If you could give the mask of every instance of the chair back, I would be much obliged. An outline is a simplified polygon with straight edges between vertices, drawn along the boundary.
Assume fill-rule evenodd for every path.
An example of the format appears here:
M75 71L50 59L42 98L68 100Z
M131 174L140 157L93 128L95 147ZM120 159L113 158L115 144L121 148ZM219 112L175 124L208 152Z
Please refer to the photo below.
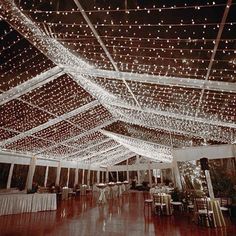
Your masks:
M220 206L223 207L229 207L231 203L230 198L225 197L221 197L220 200Z
M162 198L160 194L153 194L153 198L154 204L157 203L161 203L162 205Z
M190 205L190 204L194 204L194 197L192 193L188 191L185 191L184 196L185 194L185 199L186 203Z
M208 201L206 197L202 197L204 198L195 198L194 200L194 204L197 212L200 210L207 210L205 211L209 212L209 206Z

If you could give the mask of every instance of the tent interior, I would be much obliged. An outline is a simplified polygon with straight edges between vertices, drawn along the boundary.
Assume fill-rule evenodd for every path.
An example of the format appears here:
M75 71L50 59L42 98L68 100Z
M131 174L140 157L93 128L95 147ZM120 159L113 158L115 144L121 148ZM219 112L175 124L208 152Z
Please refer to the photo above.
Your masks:
M74 194L79 189L79 197L91 191L101 195L103 186L117 182L122 184L125 193L142 192L160 186L167 186L173 190L172 194L197 193L212 198L226 197L231 199L231 216L236 217L236 59L236 2L231 0L204 1L164 0L157 1L127 0L108 1L102 0L0 0L0 6L1 70L0 89L0 208L3 196L18 192L32 193L37 185L37 191L46 194L57 189L57 211L61 209L58 194L69 188ZM236 227L226 224L232 236L236 231ZM2 220L0 209L0 226L7 222ZM147 235L142 230L140 235ZM67 235L78 235L71 232ZM80 235L92 235L84 233Z

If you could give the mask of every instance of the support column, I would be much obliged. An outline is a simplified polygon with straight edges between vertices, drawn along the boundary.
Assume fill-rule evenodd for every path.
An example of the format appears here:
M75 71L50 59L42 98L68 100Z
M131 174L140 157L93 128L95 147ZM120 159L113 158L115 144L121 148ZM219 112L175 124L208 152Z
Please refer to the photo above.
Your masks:
M37 161L36 157L33 156L30 161L29 171L28 172L26 184L26 189L32 189L33 178L35 170L36 164L36 159Z
M57 172L55 185L58 186L59 186L60 182L60 178L61 168L61 162L59 161L57 169Z
M78 162L75 170L75 175L74 186L78 185Z
M127 167L129 167L128 163L128 159L126 160L127 174L127 180L129 183L129 168Z
M7 189L10 189L11 185L12 176L14 167L14 163L11 163L11 164L8 176L7 185Z
M171 168L171 175L172 179L171 177L172 183L174 183L174 177L173 168Z
M97 173L97 183L100 183L100 170L98 170Z
M173 160L173 168L172 168L174 175L175 186L180 190L182 190L181 178L180 175L178 165L176 160L174 158Z
M140 172L138 168L137 172L137 181L139 185L141 181L140 180ZM137 158L137 161L136 162L139 169L140 160L138 154L136 158Z
M67 180L66 185L68 188L69 183L70 169L69 167L68 169L67 176Z
M104 183L104 173L105 172L101 171L101 182Z
M116 171L117 179L117 183L119 180L119 175L118 171Z
M94 170L92 170L91 179L91 186L93 186L94 182Z
M163 184L163 176L162 169L160 169L160 174L161 184Z
M90 186L90 166L89 169L87 173L87 186Z
M82 185L86 184L84 183L84 179L85 169L83 169L82 172Z
M155 169L155 174L156 172L155 177L155 183L157 186L157 169Z
M47 182L48 176L49 166L46 166L45 176L44 181L44 187L47 187Z
M151 166L150 160L148 164L149 170L148 168L149 180L149 186L152 187L152 180L151 171L150 164Z
M109 180L109 172L107 168L106 173L106 181L108 184Z
M137 183L140 184L140 173L138 169L137 172Z

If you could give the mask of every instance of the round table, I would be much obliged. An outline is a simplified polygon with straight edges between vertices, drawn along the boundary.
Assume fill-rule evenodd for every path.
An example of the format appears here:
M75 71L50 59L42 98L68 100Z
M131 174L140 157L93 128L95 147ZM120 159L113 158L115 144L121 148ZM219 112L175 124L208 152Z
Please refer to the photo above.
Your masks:
M109 198L112 199L113 199L115 195L113 189L113 188L115 185L115 183L114 182L110 182L106 185L109 187L109 193L108 191L109 195Z
M129 182L127 181L122 182L124 183L125 189L124 193L128 193L129 187Z
M104 184L100 184L96 185L99 190L99 192L98 203L102 204L106 203L106 198L105 194L106 186L108 185Z
M70 189L67 187L63 187L62 190L62 200L67 200L68 198Z
M118 181L119 182L116 182L117 187L118 185L118 190L117 195L118 197L122 195L122 188L121 187L123 183Z
M153 193L160 196L161 196L161 202L165 204L166 204L165 210L164 214L165 212L165 215L172 215L171 202L171 196L170 194L160 193Z
M87 185L83 184L81 187L80 195L86 195Z

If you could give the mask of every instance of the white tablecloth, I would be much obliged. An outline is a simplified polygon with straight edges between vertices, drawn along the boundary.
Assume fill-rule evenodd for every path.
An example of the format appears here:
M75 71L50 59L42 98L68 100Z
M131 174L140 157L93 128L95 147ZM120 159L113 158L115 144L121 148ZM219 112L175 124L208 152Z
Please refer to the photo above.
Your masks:
M99 189L99 193L98 202L99 203L103 204L106 203L106 197L105 192L107 191L108 187L105 185L99 185L98 183L97 188Z
M55 210L57 209L57 205L56 194L39 194L35 193L37 194L33 194L32 205L32 212L44 211Z
M0 198L0 215L17 214L27 212L33 212L49 210L55 210L57 209L56 200L56 194L39 194L35 193L37 194L11 194L1 195Z
M98 201L98 203L102 203L102 204L106 203L106 195L105 197L106 188L101 188L100 191Z
M67 200L68 198L70 189L68 188L62 188L62 200Z

